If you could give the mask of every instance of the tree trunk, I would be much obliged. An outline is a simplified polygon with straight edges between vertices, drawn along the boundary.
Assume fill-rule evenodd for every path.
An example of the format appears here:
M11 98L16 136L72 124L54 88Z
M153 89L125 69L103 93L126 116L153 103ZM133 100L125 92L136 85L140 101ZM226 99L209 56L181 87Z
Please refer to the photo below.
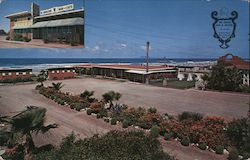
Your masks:
M24 158L26 160L32 160L32 151L33 151L35 146L31 135L30 133L27 133L25 138L24 147L24 155L25 153Z

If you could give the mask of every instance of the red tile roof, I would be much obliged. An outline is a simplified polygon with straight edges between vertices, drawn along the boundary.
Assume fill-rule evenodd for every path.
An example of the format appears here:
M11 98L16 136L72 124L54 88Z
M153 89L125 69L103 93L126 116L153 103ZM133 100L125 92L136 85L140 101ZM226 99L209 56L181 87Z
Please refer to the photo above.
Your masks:
M120 64L82 64L84 65L80 65L78 66L87 67L91 67L106 68L124 69L146 69L146 66L144 65L136 65ZM149 69L153 70L158 69L172 69L175 67L172 67L164 65L152 65L148 67L150 68Z

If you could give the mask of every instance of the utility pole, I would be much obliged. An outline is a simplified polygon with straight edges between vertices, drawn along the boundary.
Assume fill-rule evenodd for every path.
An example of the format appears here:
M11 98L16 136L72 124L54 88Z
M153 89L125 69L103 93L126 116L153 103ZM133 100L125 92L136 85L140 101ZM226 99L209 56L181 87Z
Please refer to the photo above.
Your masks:
M151 42L147 41L146 46L147 50L146 63L146 72L150 71L149 70L149 65L148 67L149 63L148 65L149 61L149 47L150 43Z

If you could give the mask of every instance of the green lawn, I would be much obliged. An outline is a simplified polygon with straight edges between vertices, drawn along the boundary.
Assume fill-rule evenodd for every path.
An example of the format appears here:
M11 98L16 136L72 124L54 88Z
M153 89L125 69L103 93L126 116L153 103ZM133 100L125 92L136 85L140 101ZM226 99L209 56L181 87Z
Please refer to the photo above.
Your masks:
M168 81L167 84L166 88L167 87L175 88L182 89L191 88L195 86L195 82L193 81Z

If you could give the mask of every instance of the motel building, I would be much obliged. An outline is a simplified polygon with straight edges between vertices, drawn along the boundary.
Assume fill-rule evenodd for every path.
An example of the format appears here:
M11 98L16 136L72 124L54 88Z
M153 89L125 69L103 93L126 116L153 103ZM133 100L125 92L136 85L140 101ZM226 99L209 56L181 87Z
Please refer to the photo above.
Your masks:
M76 9L75 8L74 4L67 5L54 7L47 9L40 10L40 6L32 2L30 11L23 11L15 13L12 13L4 17L10 19L10 40L14 40L15 36L20 35L24 37L28 38L34 41L49 43L49 42L72 43L83 45L84 43L84 8Z
M51 68L47 69L48 77L49 80L57 80L70 79L75 77L75 68L73 67L63 67L59 68Z
M0 81L8 79L12 79L21 78L21 79L26 78L31 78L33 76L32 69L21 69L17 68L19 69L9 68L0 68Z
M98 76L114 78L122 79L126 79L134 82L147 83L148 83L147 80L153 80L167 78L176 78L177 76L177 72L175 68L176 67L172 67L163 65L152 65L148 67L148 72L146 66L142 65L138 65L112 64L103 65L99 64L87 64L85 65L80 65L76 67L77 71L79 75L85 75Z

